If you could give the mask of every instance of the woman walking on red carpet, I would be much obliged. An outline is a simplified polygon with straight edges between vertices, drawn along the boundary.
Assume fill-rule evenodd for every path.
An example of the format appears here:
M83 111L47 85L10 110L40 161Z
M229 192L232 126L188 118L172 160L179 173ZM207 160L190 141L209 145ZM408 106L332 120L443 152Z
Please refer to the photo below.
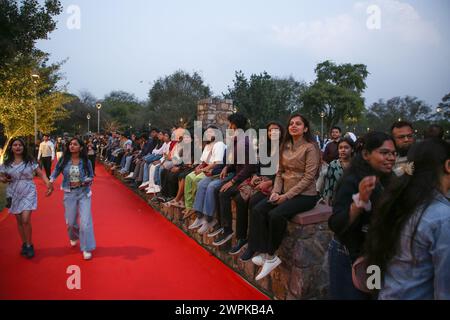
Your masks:
M72 138L64 153L63 157L58 163L49 181L54 182L60 173L64 176L61 188L64 192L64 197L65 217L71 246L75 247L80 239L80 248L83 253L83 257L86 261L92 258L92 252L96 247L91 210L91 197L92 193L90 188L93 178L93 172L92 165L88 157L86 148L83 142L77 138ZM77 222L77 215L78 211L80 216L80 226Z
M11 214L15 215L17 222L18 228L22 241L22 247L21 254L29 259L34 257L35 254L32 240L31 212L37 209L37 196L36 187L32 179L36 173L47 185L47 196L51 194L53 190L52 185L45 174L34 160L31 155L29 155L24 141L19 138L13 138L7 148L5 164L0 165L0 181L4 183L8 183L7 192L7 206Z

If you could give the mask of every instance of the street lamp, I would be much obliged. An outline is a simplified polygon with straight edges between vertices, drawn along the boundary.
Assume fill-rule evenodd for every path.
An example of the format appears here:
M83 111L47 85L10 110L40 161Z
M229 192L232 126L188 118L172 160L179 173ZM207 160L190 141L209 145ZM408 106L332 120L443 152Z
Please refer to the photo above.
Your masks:
M321 131L322 141L324 137L323 128L323 123L325 115L325 113L323 112L320 113L321 121Z
M34 110L34 143L36 149L37 141L37 111L36 107L37 101L37 84L40 77L38 74L32 74L31 76L33 80L35 91L35 102L33 106Z
M97 103L96 106L96 107L98 110L98 134L100 133L100 110L102 106L102 104L101 103Z
M91 117L90 113L87 114L88 126L88 131L87 129L89 135L90 131L90 121Z

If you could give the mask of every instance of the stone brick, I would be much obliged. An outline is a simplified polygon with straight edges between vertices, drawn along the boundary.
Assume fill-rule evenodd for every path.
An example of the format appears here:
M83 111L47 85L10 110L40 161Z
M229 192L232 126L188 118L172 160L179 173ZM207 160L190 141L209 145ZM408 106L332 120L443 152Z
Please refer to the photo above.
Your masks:
M325 253L323 249L318 242L313 239L299 239L296 244L294 250L293 256L295 265L302 268L309 267L313 265L317 265L320 264L324 257Z

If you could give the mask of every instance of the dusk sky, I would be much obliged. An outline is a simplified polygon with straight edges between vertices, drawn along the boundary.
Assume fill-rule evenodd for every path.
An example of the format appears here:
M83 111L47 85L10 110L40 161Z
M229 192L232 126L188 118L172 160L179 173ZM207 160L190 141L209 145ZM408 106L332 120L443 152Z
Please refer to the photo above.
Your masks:
M199 72L216 96L226 91L233 81L235 70L241 70L247 75L265 71L274 76L284 77L291 75L298 80L309 82L314 80L314 69L317 63L329 59L339 63L364 63L370 72L365 93L366 106L381 99L407 95L416 96L434 106L450 91L450 0L418 0L328 1L322 0L310 1L288 0L267 1L255 0L238 1L186 0L155 1L147 0L61 0L65 12L58 17L58 29L50 35L51 40L39 41L38 47L51 54L52 63L69 58L62 68L71 93L77 94L86 89L100 99L113 90L123 90L134 94L141 100L145 100L154 81L179 69ZM380 9L380 21L372 12L367 14L367 8L374 5ZM79 21L74 10L68 11L71 5L80 12ZM78 30L76 21L80 22Z

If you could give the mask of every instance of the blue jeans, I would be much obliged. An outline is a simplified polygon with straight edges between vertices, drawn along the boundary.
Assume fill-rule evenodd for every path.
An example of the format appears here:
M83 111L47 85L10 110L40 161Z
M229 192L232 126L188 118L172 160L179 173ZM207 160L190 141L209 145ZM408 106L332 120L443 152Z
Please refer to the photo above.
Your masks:
M197 212L199 212L211 217L215 215L214 214L216 209L216 204L218 200L218 191L221 186L232 179L233 175L229 175L228 177L223 180L218 178L206 177L201 180L198 184L193 209Z
M143 180L144 182L149 180L149 165L153 162L158 160L162 158L162 155L159 155L151 154L146 156L142 159L145 161L144 167Z
M64 195L65 217L70 240L80 240L80 247L81 251L93 251L96 247L91 210L91 195L89 195L85 188L72 189L71 192L65 192ZM78 212L80 217L80 226L77 222L77 218Z
M352 281L352 262L350 256L346 247L334 238L330 243L328 248L329 270L330 284L329 295L331 300L366 300L370 299L370 296L355 288Z
M131 165L133 158L133 156L129 155L131 156L127 156L125 162L124 171L129 172L130 170Z

